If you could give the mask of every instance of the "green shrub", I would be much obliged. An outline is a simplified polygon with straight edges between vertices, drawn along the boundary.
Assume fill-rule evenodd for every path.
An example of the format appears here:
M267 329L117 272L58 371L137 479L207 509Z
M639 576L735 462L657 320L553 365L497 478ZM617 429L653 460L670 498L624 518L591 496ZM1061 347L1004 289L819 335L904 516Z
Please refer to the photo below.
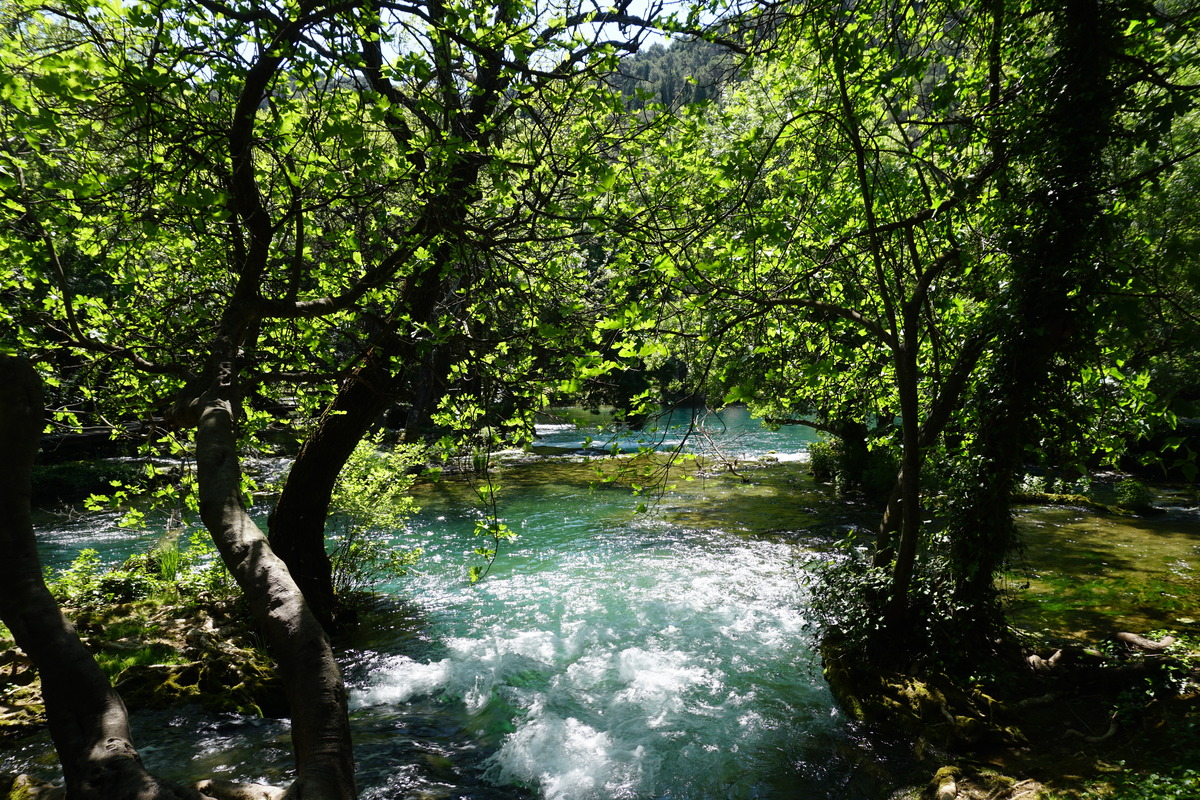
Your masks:
M995 633L1002 621L989 606L969 607L954 598L950 565L944 557L926 557L919 560L913 574L907 599L907 629L886 631L883 624L892 585L891 565L875 566L868 550L846 542L844 556L809 569L805 579L810 595L811 621L820 632L822 640L834 644L844 652L861 654L867 661L877 665L894 665L911 658L934 655L941 669L953 671L966 664Z
M833 483L838 473L841 459L841 451L840 440L832 438L823 438L809 444L808 450L810 471L815 481L822 483Z
M87 547L79 553L69 566L48 581L48 587L57 600L78 605L88 605L99 602L98 590L100 577L104 570L98 551Z
M149 553L148 570L155 572L163 583L175 586L182 595L194 595L205 591L220 595L232 594L236 589L236 584L219 556L208 534L201 529L192 532L184 547L180 535L170 535L158 543Z
M1154 491L1149 487L1135 479L1127 479L1119 482L1116 487L1117 504L1122 507L1142 514L1153 509Z
M811 443L808 448L810 472L816 482L832 484L838 493L845 493L860 488L865 496L872 499L883 499L887 497L894 485L898 471L898 460L888 448L880 447L867 451L864 458L852 458L843 442L835 437L827 437Z
M417 507L408 493L414 481L412 473L425 462L426 449L412 444L382 450L382 432L360 442L343 468L333 492L327 526L335 592L346 597L367 590L383 582L403 576L419 558L421 550L397 550L391 543L392 534L401 528Z
M1134 772L1121 772L1114 777L1111 784L1096 785L1084 792L1082 796L1084 800L1182 800L1200 797L1200 771L1189 769L1180 769L1168 774L1153 772L1141 774Z
M156 577L145 571L145 556L133 556L118 568L105 568L98 553L95 549L83 549L70 566L47 583L56 600L81 608L91 608L139 599L152 595L159 586Z
M154 594L162 586L155 575L133 569L126 569L123 564L122 568L102 574L96 584L96 593L103 603L122 603L145 598Z
M862 475L862 490L867 497L882 500L886 499L894 488L899 470L899 462L896 456L890 450L881 448L869 451Z
M203 532L195 532L186 548L180 549L177 536L159 543L147 553L134 554L117 567L105 567L95 549L83 549L69 566L47 581L48 587L57 600L81 608L93 608L114 603L127 602L153 596L168 596L175 598L193 597L203 591L226 595L233 591L235 584Z
M1045 494L1048 490L1047 479L1043 476L1026 473L1021 479L1018 485L1018 492L1027 495L1038 495Z

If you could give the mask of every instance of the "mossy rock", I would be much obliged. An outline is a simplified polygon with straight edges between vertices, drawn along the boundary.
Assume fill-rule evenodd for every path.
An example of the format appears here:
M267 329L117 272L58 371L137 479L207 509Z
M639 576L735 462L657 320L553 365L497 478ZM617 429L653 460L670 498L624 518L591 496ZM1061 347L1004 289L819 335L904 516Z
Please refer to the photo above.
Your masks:
M135 665L123 670L115 687L130 708L167 708L192 703L215 712L232 712L271 717L286 716L288 709L281 682L270 667L251 661L237 665L219 660L206 660L182 664Z
M0 740L14 740L22 738L41 729L45 722L45 712L39 686L34 686L6 691L0 701Z
M870 704L871 699L877 696L878 688L872 683L872 678L878 679L869 673L855 669L841 657L831 658L827 650L832 650L823 646L823 675L835 700L851 719L861 722L867 722L877 716L876 710Z
M1082 508L1100 514L1129 517L1134 513L1130 510L1117 506L1105 504L1080 494L1021 491L1014 491L1011 495L1012 502L1018 504L1049 505Z
M40 690L40 683L37 679L37 671L24 653L14 648L0 654L0 724L0 738L7 739L21 738L40 728L44 722L44 707Z
M6 773L0 775L0 800L61 800L65 795L63 789L23 774L18 775Z

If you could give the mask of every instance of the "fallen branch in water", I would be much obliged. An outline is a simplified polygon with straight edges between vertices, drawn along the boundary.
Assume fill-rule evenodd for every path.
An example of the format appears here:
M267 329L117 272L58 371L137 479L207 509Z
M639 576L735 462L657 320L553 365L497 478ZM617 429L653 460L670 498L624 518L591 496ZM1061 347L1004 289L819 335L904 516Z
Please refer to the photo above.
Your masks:
M1118 632L1115 638L1127 646L1147 652L1155 653L1164 651L1177 641L1174 636L1166 636L1159 640L1155 641L1130 632Z

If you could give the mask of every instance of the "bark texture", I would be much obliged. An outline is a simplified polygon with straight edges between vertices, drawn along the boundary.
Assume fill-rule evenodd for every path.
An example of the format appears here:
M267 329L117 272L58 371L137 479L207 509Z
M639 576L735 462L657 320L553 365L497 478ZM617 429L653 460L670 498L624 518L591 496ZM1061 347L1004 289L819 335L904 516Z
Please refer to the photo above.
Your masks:
M22 360L0 354L0 468L0 617L12 632L15 640L38 667L51 735L62 763L67 797L76 800L169 800L199 800L199 793L163 781L147 773L131 740L125 707L47 589L38 558L30 511L31 477L44 419L40 379L31 366Z
M223 560L242 589L276 661L291 708L293 746L298 776L284 797L327 800L348 800L356 796L345 687L325 632L282 560L273 552L264 534L249 516L242 501L240 463L236 447L231 369L225 368L198 404L199 415L196 439L200 513L221 554Z

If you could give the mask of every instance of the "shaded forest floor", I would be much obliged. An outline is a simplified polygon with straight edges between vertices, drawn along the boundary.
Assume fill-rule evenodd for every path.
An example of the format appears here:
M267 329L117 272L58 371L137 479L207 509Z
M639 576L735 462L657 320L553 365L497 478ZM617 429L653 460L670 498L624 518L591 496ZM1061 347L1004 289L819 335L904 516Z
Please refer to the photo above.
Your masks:
M911 741L916 765L904 778L905 786L891 793L893 800L920 798L975 800L1065 800L1069 798L1122 798L1144 800L1200 797L1200 770L1194 769L1200 755L1200 655L1193 640L1186 640L1154 654L1122 645L1098 648L1072 643L995 662L990 673L965 684L937 673L881 676L827 662L826 675L844 707L869 727Z

